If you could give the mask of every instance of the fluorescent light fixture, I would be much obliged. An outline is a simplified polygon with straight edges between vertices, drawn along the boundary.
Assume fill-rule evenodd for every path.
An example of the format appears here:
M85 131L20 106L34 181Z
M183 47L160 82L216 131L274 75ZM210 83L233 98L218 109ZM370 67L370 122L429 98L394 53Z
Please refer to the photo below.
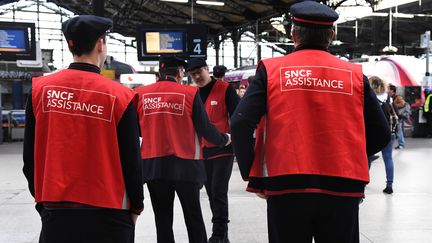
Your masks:
M395 13L394 12L393 17L398 18L414 18L414 14L399 13Z
M190 1L188 0L159 0L161 1L168 2L183 3L187 3Z
M196 2L197 4L206 5L224 6L224 1L222 0L197 0Z
M338 46L343 44L343 42L339 40L333 40L331 44L335 46Z
M389 14L388 13L374 12L369 14L366 16L371 16L384 17L388 17Z

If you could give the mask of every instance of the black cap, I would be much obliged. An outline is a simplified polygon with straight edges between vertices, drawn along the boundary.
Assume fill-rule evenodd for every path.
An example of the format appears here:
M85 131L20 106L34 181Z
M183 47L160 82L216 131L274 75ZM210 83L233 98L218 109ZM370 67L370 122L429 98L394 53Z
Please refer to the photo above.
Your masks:
M183 66L186 70L188 66L188 65L183 59L173 56L161 56L159 60L159 68L160 70L170 68L177 68L181 66Z
M219 77L217 78L224 76L227 70L227 68L223 65L218 65L213 67L213 76L215 77Z
M207 64L206 62L203 58L195 57L197 58L193 58L188 61L188 68L185 70L189 71L203 67L208 65Z
M290 9L290 12L292 16L293 21L295 25L308 27L315 28L331 28L336 20L339 18L338 14L332 9L326 5L313 1L304 1L299 3L293 4Z
M112 28L113 24L112 20L107 18L91 15L81 15L76 17L71 18L66 21L62 23L62 31L66 39L69 46L73 46L78 43L94 42L104 34L110 29Z

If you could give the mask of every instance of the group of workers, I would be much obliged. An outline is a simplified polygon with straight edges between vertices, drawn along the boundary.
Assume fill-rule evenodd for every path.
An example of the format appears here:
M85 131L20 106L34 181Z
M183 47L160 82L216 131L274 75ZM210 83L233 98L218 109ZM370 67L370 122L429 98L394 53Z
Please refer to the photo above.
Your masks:
M74 59L68 69L33 80L31 94L26 107L26 125L24 145L24 172L41 218L42 226L39 242L49 243L54 242L134 242L135 223L143 208L143 183L147 184L155 216L158 243L174 243L173 225L173 203L176 192L182 206L190 243L228 243L228 186L235 154L243 179L248 181L247 190L267 200L268 241L272 243L297 242L359 242L359 202L364 196L364 189L369 180L367 156L377 153L390 142L390 131L376 96L359 66L336 58L327 51L334 35L333 24L338 18L337 12L325 5L310 0L291 5L292 33L295 51L285 56L263 60L259 64L254 78L241 101L229 83L210 76L208 66L204 59L194 58L187 62L174 56L162 56L159 63L159 79L156 83L131 90L98 74L107 54L106 33L112 26L112 21L106 18L87 15L72 18L63 23L62 29ZM213 225L211 238L207 237L200 204L199 192L204 184L209 198ZM199 88L180 84L187 72ZM56 106L59 102L65 104L70 102L90 109L75 109L68 105ZM309 84L289 81L293 79L315 80ZM319 80L335 81L338 85L327 85Z

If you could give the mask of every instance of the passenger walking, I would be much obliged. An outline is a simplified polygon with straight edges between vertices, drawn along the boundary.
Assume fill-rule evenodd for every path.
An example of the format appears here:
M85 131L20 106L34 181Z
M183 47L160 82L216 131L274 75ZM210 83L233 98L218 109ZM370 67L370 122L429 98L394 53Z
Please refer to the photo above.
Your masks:
M397 95L398 97L397 92L397 87L394 85L390 83L389 82L388 87L387 94L391 97L394 102L395 99Z
M397 87L394 85L390 83L388 86L387 94L390 96L391 103L396 114L398 119L398 121L396 129L395 138L397 138L398 145L394 148L397 149L403 149L405 146L405 141L404 137L403 126L401 121L401 117L399 117L399 109L395 102L399 102L399 106L402 98L403 101L403 97L399 95L397 95Z
M107 48L105 36L107 31L112 27L112 20L87 14L66 20L61 26L74 60L67 69L48 76L33 79L31 92L26 107L26 123L23 154L24 162L23 170L28 182L29 189L36 202L36 208L41 216L42 226L39 242L46 243L106 242L117 243L134 242L134 232L136 219L143 209L143 193L137 117L135 105L137 101L136 93L127 88L100 75L100 69L106 58Z
M404 129L405 123L411 123L411 109L410 105L406 102L402 96L398 95L394 99L393 103L393 107L394 107L398 117L397 134L398 145L394 148L397 149L404 149L405 147L405 140Z
M240 98L244 98L243 97L246 91L246 87L244 85L240 85L238 90L238 94Z
M398 122L397 115L393 107L391 98L386 91L386 83L380 78L376 76L371 76L369 80L371 87L376 94L384 113L389 126L391 130L391 139L390 143L385 146L381 151L383 159L385 164L386 176L386 186L383 192L389 194L393 194L393 186L392 188L394 177L394 165L392 157L393 145L397 131ZM371 163L369 162L369 168Z
M229 211L228 206L228 186L232 171L234 155L231 144L224 147L219 147L214 143L204 140L202 144L203 148L204 163L206 168L207 180L204 184L209 198L210 206L212 213L212 220L213 226L212 231L212 235L209 240L210 243L229 243L228 232L228 226L229 220L228 215ZM235 109L240 99L233 87L226 82L219 79L217 80L209 75L209 70L207 64L203 58L192 58L189 62L188 72L192 79L198 85L200 96L204 104L211 123L221 132L230 133L229 120ZM217 77L221 76L216 73Z
M231 121L233 144L242 177L249 181L247 190L267 199L267 213L269 242L274 243L299 242L343 242L359 242L358 213L360 200L364 195L364 189L369 180L367 157L381 150L390 141L390 132L375 95L370 88L367 78L362 74L361 66L346 62L328 53L328 47L334 35L332 27L338 16L336 12L325 5L312 1L304 1L292 5L290 10L293 22L292 34L295 50L289 55L264 60L259 63L255 77L233 115ZM253 133L257 125L257 140L255 150L253 146Z
M200 189L206 178L200 141L201 136L221 148L230 143L229 134L219 133L215 127L211 124L201 100L197 88L181 84L187 64L184 60L174 57L161 57L159 64L160 79L154 84L137 88L139 96L138 111L139 120L143 141L141 147L144 180L147 184L155 216L158 243L174 243L174 236L172 228L173 220L173 207L175 192L181 203L190 243L207 243L207 237L200 204Z

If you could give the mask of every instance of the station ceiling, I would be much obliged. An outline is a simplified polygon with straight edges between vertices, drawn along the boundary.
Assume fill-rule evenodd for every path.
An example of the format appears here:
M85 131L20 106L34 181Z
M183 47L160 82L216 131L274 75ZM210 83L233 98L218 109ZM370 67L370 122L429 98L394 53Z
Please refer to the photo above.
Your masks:
M377 55L384 54L383 49L390 44L389 33L390 26L388 14L390 9L383 9L373 16L363 18L357 20L357 25L355 20L346 22L338 25L338 31L337 39L341 41L339 46L331 46L332 52L345 53L351 53ZM392 11L392 23L391 21L392 34L391 45L397 47L397 54L410 55L421 55L426 51L420 47L420 35L432 30L432 0L421 0L398 6L397 10L393 6ZM356 35L356 24L357 26L357 38Z
M237 37L244 33L259 33L260 40L275 43L276 51L285 50L289 52L293 47L287 43L281 43L290 38L290 22L288 10L291 5L299 0L224 0L224 6L213 6L196 4L195 0L191 0L187 3L176 3L157 0L105 0L105 10L104 15L113 19L114 23L114 31L123 35L132 37L136 36L136 27L141 24L180 24L191 23L193 12L193 23L206 24L209 28L209 41L214 43L216 37L220 40ZM337 38L339 45L331 46L331 52L343 55L349 54L350 58L363 54L369 54L380 55L384 47L389 45L389 16L384 16L390 9L379 10L383 16L374 16L346 22L338 25L337 30ZM424 52L419 47L420 34L432 29L432 0L422 0L399 6L398 13L414 14L414 18L393 18L392 25L393 30L392 45L398 47L398 54L418 54ZM47 0L77 14L93 14L93 0ZM327 0L322 2L336 9L348 0ZM361 5L366 3L373 7L382 0L355 0ZM274 28L275 16L283 27L278 29ZM0 5L12 2L14 0L0 0ZM394 13L395 8L391 8Z

